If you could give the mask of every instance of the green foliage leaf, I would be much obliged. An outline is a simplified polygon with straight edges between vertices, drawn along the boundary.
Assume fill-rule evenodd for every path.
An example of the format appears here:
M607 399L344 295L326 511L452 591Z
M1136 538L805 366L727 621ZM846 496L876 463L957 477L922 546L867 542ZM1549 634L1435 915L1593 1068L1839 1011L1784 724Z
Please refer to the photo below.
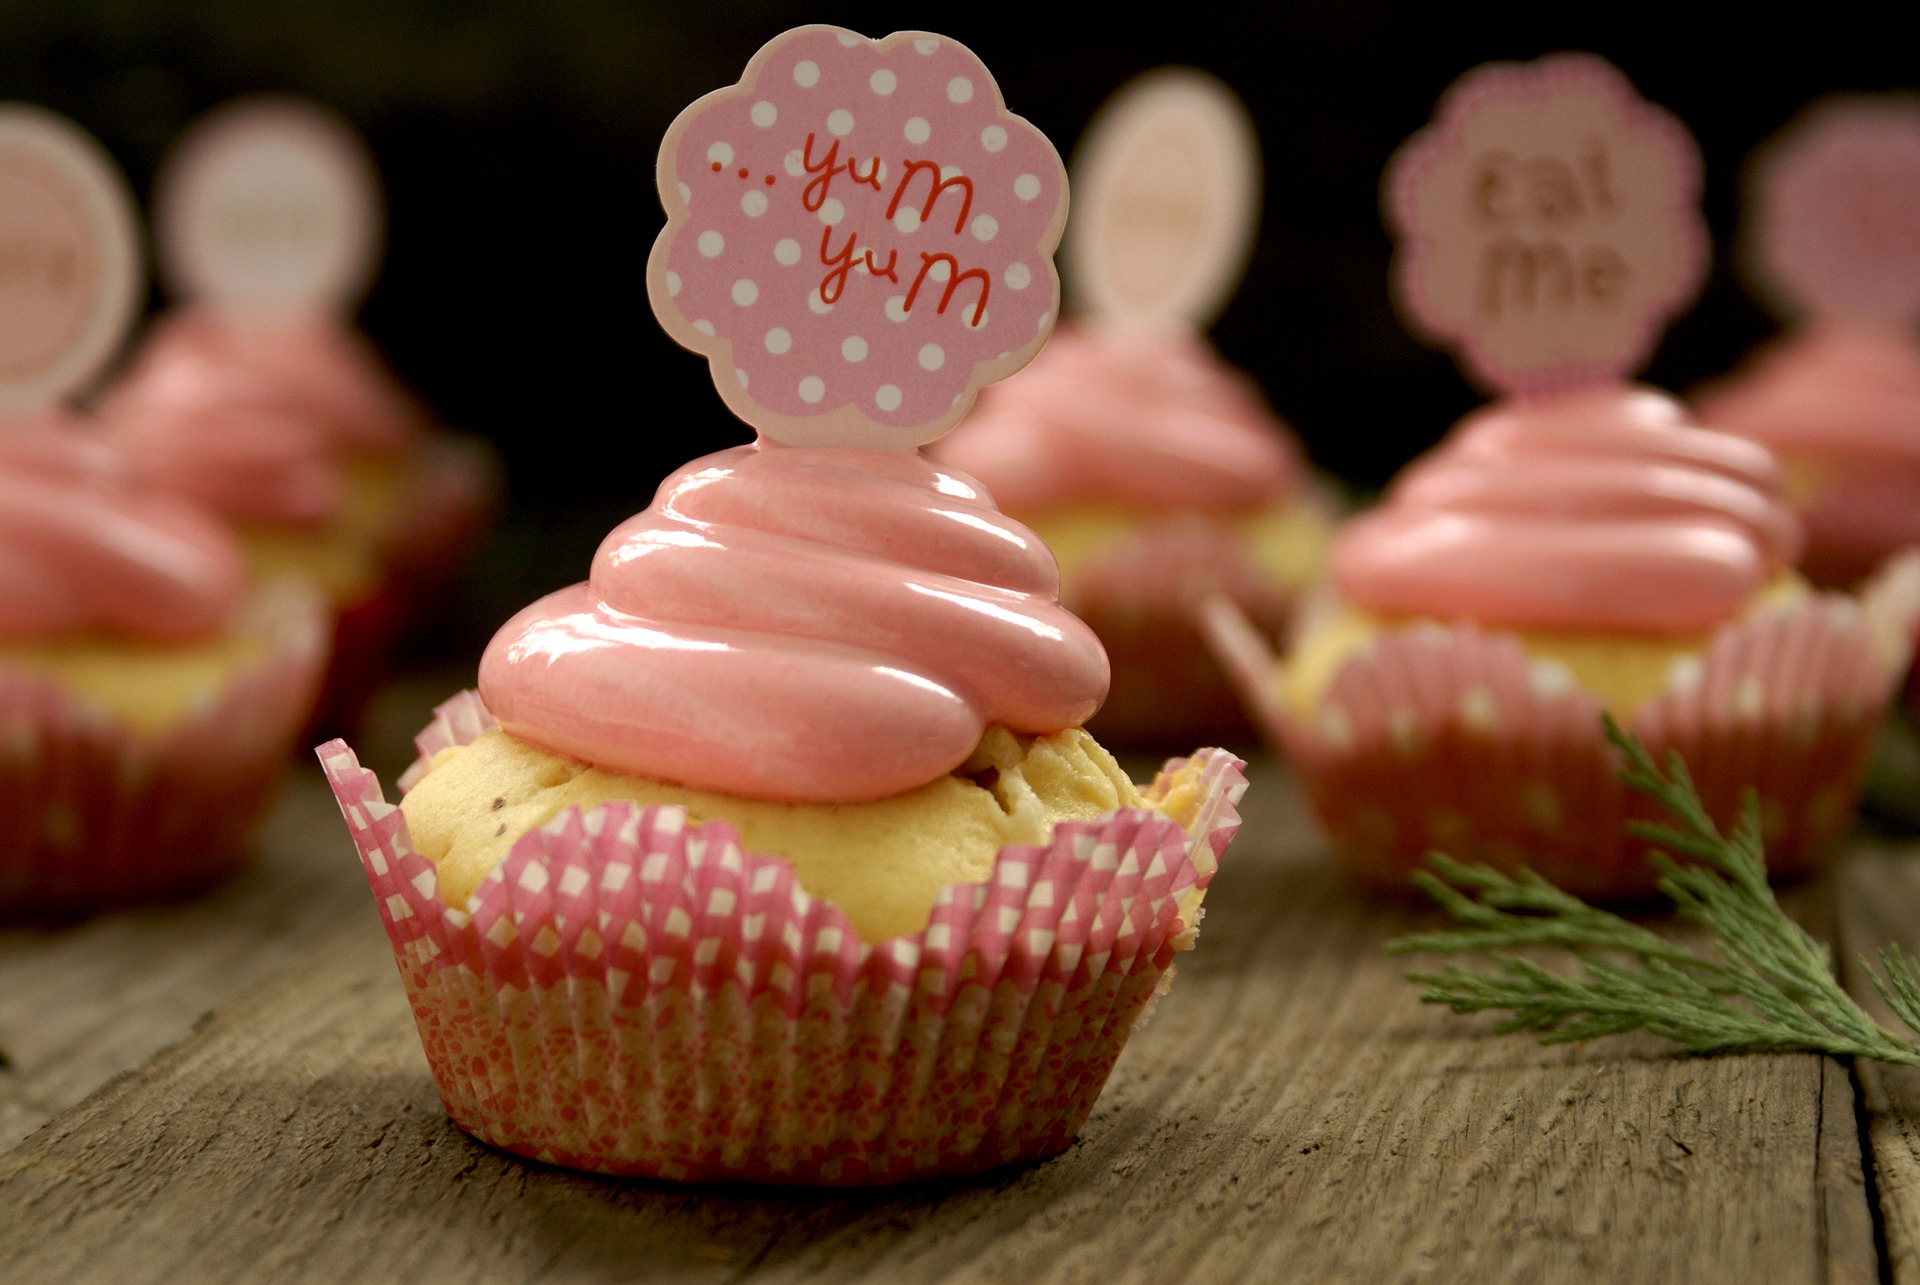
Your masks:
M1629 831L1653 845L1660 890L1673 902L1681 919L1704 928L1711 947L1699 952L1563 891L1528 869L1511 875L1434 854L1415 880L1459 926L1452 929L1411 934L1387 943L1388 952L1480 956L1485 967L1459 965L1408 973L1426 1003L1446 1005L1457 1013L1506 1012L1498 1031L1534 1031L1544 1043L1561 1043L1642 1029L1697 1053L1743 1048L1801 1049L1920 1067L1920 963L1891 945L1879 952L1879 968L1861 960L1872 984L1905 1027L1905 1036L1880 1026L1838 985L1827 949L1784 913L1767 882L1757 800L1750 792L1731 831L1723 835L1708 816L1677 753L1661 766L1608 716L1605 735L1623 754L1622 781L1662 804L1672 823L1633 823ZM1516 951L1564 951L1575 968L1554 970Z

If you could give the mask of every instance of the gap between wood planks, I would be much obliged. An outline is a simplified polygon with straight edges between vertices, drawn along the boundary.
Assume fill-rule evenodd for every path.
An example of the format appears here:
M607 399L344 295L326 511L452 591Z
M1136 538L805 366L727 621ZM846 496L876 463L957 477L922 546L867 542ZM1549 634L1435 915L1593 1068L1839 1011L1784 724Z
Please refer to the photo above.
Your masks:
M1324 868L1296 796L1262 763L1199 941L1168 998L1128 1050L1076 1146L1049 1163L980 1180L876 1192L709 1190L595 1179L517 1160L466 1139L442 1115L369 902L336 916L270 978L220 1004L209 1021L58 1117L0 1161L0 1259L24 1280L288 1279L822 1281L1634 1280L1871 1281L1880 1277L1847 1074L1829 1059L1791 1053L1674 1059L1652 1040L1621 1039L1551 1050L1420 1005L1379 943L1425 919L1412 905L1365 900ZM1832 893L1822 884L1796 894L1802 913L1819 920ZM1920 1131L1906 1131L1907 1159L1920 1180Z

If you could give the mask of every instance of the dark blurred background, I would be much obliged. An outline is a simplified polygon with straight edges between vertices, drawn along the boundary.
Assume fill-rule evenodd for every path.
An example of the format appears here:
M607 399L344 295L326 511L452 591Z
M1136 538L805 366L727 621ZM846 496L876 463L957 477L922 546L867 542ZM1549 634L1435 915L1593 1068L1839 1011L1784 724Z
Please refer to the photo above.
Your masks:
M512 477L510 505L492 550L435 644L443 653L476 652L495 623L536 593L580 577L599 535L646 500L671 466L750 436L720 405L702 360L675 348L654 323L643 293L643 261L663 218L650 183L657 141L680 106L735 79L763 41L792 25L827 20L876 37L904 27L938 31L967 43L994 71L1010 107L1038 124L1066 156L1099 102L1137 71L1188 62L1218 74L1244 97L1260 130L1267 168L1262 232L1245 282L1213 332L1224 355L1255 374L1321 465L1363 491L1378 485L1478 400L1445 356L1423 349L1402 330L1387 296L1388 243L1377 214L1378 175L1394 146L1425 122L1446 83L1478 61L1588 48L1613 60L1700 138L1717 257L1697 308L1675 325L1646 376L1675 389L1724 370L1775 324L1749 297L1727 262L1743 157L1809 99L1831 91L1914 87L1920 68L1890 6L1827 3L1775 22L1751 6L1452 4L1343 0L1241 6L1181 0L1148 19L1096 18L1092 7L589 0L0 0L0 97L50 105L90 128L121 161L144 196L161 153L198 112L242 91L289 90L324 100L360 125L384 169L390 204L390 249L362 321L402 374L454 424L485 435L503 452Z

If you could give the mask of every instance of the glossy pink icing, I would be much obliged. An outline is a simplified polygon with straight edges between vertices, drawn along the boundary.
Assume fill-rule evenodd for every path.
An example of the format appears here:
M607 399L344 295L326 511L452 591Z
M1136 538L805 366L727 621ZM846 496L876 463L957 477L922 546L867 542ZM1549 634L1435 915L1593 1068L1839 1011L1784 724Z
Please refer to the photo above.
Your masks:
M539 600L510 620L489 644L479 671L481 697L506 731L524 741L607 768L742 796L810 803L868 801L922 786L963 763L991 722L1039 735L1078 725L1098 708L1109 683L1106 655L1089 629L1057 604L1058 574L1051 555L1030 531L1000 514L976 481L914 453L794 448L763 442L695 460L664 481L650 507L612 531L595 556L590 579Z
M1099 500L1217 509L1261 504L1290 494L1303 472L1299 454L1249 379L1225 366L1200 337L1186 330L1133 323L1082 324L1061 329L1027 370L984 391L974 412L932 450L939 458L981 479L1010 512L1032 512L1063 503Z
M146 481L192 497L237 520L279 525L325 522L337 512L343 492L338 463L343 456L397 456L412 447L425 423L421 407L395 382L363 339L331 318L232 320L207 310L184 310L159 323L129 372L102 402L100 416Z
M1767 444L1787 460L1813 465L1817 472L1802 503L1809 539L1808 572L1823 583L1847 583L1869 572L1886 554L1920 542L1920 341L1906 324L1861 322L1821 322L1762 350L1746 369L1698 398L1699 416L1705 423Z
M1376 614L1470 620L1510 628L1661 634L1700 632L1731 619L1799 554L1800 529L1784 499L1781 474L1772 454L1751 442L1690 426L1678 401L1648 388L1611 387L1498 403L1464 419L1440 446L1404 472L1377 509L1348 523L1336 544L1331 571L1346 600Z
M1906 324L1877 325L1864 321L1853 323L1820 323L1762 350L1744 372L1697 399L1699 419L1710 426L1753 438L1784 454L1920 469L1920 340Z
M60 417L36 423L0 425L0 639L46 638L87 630L104 630L154 641L188 641L218 631L244 595L245 568L239 547L217 519L184 500L129 485L127 462L103 442L91 439Z

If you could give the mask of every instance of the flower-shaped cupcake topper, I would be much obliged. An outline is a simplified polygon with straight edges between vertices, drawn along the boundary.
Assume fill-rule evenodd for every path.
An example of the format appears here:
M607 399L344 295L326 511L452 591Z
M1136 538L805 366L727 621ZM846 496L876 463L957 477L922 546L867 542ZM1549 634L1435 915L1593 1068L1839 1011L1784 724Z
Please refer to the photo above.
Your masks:
M1627 377L1645 362L1669 319L1694 296L1705 269L1708 241L1699 209L1700 165L1693 139L1673 115L1644 101L1619 69L1592 55L1562 53L1527 64L1489 64L1465 74L1444 93L1432 124L1402 145L1386 171L1383 194L1388 222L1398 241L1394 278L1399 302L1416 333L1455 351L1469 377L1502 392L1542 391Z
M1101 108L1082 139L1071 164L1076 216L1064 249L1072 297L1079 312L1101 318L1173 322L1201 330L1217 315L1231 297L1250 256L1260 208L1261 161L1257 134L1244 108L1229 88L1210 75L1189 68L1166 68L1146 73L1125 85Z
M365 293L378 269L384 238L384 204L373 158L353 128L327 108L293 97L259 96L240 99L215 109L193 127L168 156L156 183L154 216L160 273L173 292L199 305L248 314L347 313Z
M71 121L36 106L0 104L0 239L5 245L6 270L0 273L0 417L29 417L48 409L86 384L117 350L133 317L142 271L133 201L122 174L99 144Z
M1751 220L1745 247L1750 273L1781 313L1831 319L1856 318L1911 323L1920 317L1920 98L1906 95L1834 97L1808 109L1756 155L1750 174Z
M950 39L922 32L900 32L876 41L830 26L808 26L775 37L751 59L739 84L706 95L679 114L661 145L656 177L668 220L649 257L648 286L656 316L675 341L708 357L716 386L731 409L767 437L792 445L911 450L945 432L964 413L981 387L1021 369L1043 346L1057 314L1059 287L1052 261L1067 215L1066 175L1056 152L1040 131L1006 109L995 81L975 54Z

